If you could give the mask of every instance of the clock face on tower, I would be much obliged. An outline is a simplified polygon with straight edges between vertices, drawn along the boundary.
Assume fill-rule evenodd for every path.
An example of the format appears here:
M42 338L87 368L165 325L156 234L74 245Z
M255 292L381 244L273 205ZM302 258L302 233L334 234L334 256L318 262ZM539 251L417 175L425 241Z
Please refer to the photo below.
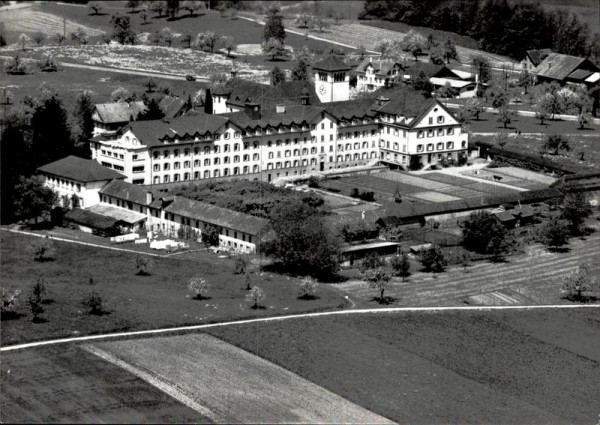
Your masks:
M327 89L325 85L320 85L318 89L319 94L321 95L325 95L327 93Z

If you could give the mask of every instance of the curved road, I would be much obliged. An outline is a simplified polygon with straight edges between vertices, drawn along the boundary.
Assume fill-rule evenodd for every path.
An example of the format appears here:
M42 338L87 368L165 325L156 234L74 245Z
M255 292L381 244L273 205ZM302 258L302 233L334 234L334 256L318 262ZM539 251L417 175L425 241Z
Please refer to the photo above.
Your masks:
M472 306L450 307L412 307L382 308L349 310L309 313L241 320L199 325L195 325L157 329L114 333L57 339L14 345L0 348L0 352L4 352L68 343L76 343L97 340L111 339L140 336L148 336L191 331L227 326L287 320L291 319L346 315L355 314L379 314L403 312L431 312L454 311L478 311L511 310L556 309L571 309L600 308L600 305L536 305L534 306Z

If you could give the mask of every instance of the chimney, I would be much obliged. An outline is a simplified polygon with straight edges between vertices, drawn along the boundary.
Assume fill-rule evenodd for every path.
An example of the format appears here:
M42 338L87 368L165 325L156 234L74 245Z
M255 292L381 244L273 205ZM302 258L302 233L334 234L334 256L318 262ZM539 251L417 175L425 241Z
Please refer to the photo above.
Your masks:
M260 111L261 107L259 103L246 102L245 105L245 113L253 120L258 120L262 117Z
M285 105L278 104L277 106L276 104L276 112L277 114L281 114L285 113L286 110Z
M381 95L376 99L378 107L379 106L381 106L388 102L390 99L385 97L382 95Z
M300 103L305 106L309 105L309 100L310 96L309 91L305 88L303 88L300 98Z
M154 200L153 195L151 192L147 192L146 195L146 205L150 205L153 201Z

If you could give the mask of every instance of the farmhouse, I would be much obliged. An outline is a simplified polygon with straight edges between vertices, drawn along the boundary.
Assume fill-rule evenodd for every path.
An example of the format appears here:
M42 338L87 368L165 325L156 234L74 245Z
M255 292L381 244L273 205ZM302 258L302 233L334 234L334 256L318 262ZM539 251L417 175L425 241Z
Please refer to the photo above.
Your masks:
M532 71L532 73L536 78L538 83L549 82L557 82L562 85L569 84L583 84L590 85L595 84L600 78L599 68L588 59L567 55L555 53L548 53Z
M388 85L390 81L392 81L398 77L401 71L401 64L390 59L377 59L374 61L370 56L368 59L364 59L356 69L357 79L357 90L360 92L371 92Z
M140 113L147 109L143 101L137 101L135 102L117 102L100 104L96 104L92 114L92 119L94 122L94 136L105 133L115 132L129 122L135 121Z
M530 72L534 71L535 68L540 64L542 60L546 58L553 51L550 49L535 49L526 51L526 55L524 59L522 59L520 63L523 70Z
M114 179L124 179L125 176L115 171L102 166L97 161L84 159L74 156L69 156L37 168L38 174L44 178L45 182L45 186L56 192L59 197L67 197L70 201L71 207L89 207L99 202L98 192L105 184Z

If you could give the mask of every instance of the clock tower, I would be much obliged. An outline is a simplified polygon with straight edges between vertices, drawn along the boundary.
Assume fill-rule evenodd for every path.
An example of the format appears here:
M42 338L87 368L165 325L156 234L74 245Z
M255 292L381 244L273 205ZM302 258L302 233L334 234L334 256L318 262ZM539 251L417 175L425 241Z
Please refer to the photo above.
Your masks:
M330 56L314 65L313 69L315 72L315 88L319 98L322 103L341 101L345 101L349 100L349 77L348 72L352 68L332 54Z

